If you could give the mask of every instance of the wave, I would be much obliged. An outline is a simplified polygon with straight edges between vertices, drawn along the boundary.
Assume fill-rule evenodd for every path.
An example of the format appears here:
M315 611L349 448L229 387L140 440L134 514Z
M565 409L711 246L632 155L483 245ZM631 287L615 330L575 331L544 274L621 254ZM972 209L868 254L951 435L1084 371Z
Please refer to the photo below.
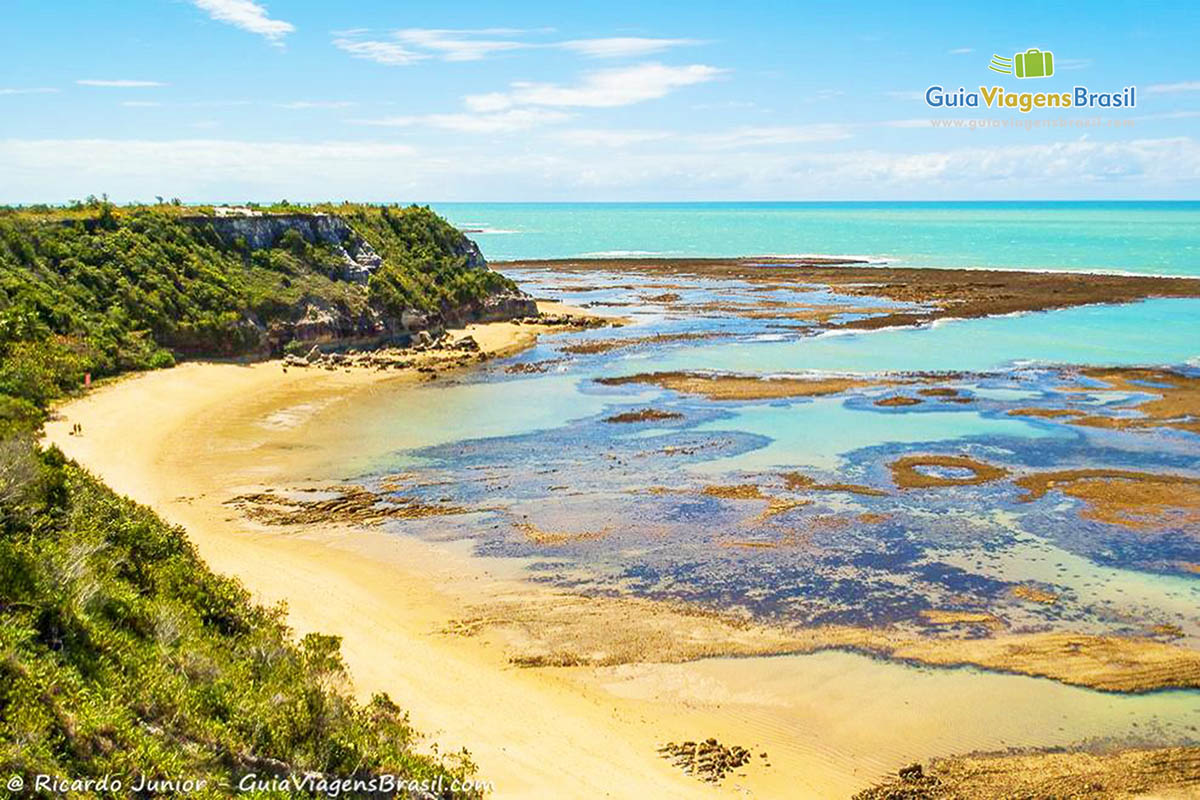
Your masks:
M616 258L669 255L664 251L624 250L608 250L608 251L583 252L579 257L594 258Z
M521 231L509 229L492 228L485 225L471 225L465 224L458 227L459 231L465 234L515 234L523 232Z

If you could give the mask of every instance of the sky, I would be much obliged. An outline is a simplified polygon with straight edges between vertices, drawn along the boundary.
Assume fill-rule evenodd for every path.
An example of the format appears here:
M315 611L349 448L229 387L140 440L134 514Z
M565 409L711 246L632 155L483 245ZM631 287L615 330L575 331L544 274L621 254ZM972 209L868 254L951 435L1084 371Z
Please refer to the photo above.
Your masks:
M1200 199L1200 60L1196 56L1200 3L1045 2L1025 4L853 2L521 2L404 3L375 0L335 3L300 0L6 0L0 53L0 203L63 202L102 192L121 202L180 196L185 202L361 200L374 202L551 201L1145 199ZM1009 91L1114 91L1136 86L1136 109L930 109L924 95L931 84L953 90L998 85ZM1054 52L1055 76L1024 80L988 71L992 54L1010 57L1033 47ZM982 120L990 127L935 127L932 120Z

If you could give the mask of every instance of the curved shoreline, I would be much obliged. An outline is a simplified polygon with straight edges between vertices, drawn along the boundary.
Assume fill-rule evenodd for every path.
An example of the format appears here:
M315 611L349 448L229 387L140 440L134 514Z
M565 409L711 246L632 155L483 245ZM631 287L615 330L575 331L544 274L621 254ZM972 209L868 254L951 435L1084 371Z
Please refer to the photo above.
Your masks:
M263 603L286 602L298 632L318 630L343 636L345 657L359 693L386 690L413 715L414 723L445 748L468 747L501 797L541 796L570 776L569 796L711 796L714 789L681 775L655 754L662 742L717 736L724 742L761 747L771 755L770 768L755 763L716 791L781 796L794 789L798 774L813 795L849 794L913 759L1001 747L1037 732L1039 746L1062 746L1103 731L1103 727L1051 732L1053 713L1092 703L1102 694L1033 678L957 669L921 670L901 665L915 647L919 662L960 665L972 660L913 642L886 643L852 630L799 647L772 630L706 615L676 612L662 604L563 595L523 580L524 561L472 557L465 542L432 543L345 524L262 525L237 514L225 501L250 490L294 489L348 477L347 466L387 447L362 419L424 398L417 373L281 370L277 361L250 365L190 364L113 383L61 408L63 418L47 426L47 437L114 487L184 527L212 569L239 577ZM485 327L475 338L493 354L528 346L537 332L527 326ZM615 647L660 648L675 643L679 656L648 664L644 659L579 657ZM1013 727L981 707L999 697L1021 706L1035 722ZM912 733L897 742L859 724L864 692L874 696L872 720ZM953 720L956 739L928 728L929 710L936 721ZM1146 697L1147 708L1171 708L1171 697ZM874 658L829 650L840 646L873 652ZM81 438L67 434L74 421L85 426ZM704 658L732 653L745 659ZM842 752L823 742L832 735ZM789 650L817 655L779 656ZM549 626L560 638L543 639Z

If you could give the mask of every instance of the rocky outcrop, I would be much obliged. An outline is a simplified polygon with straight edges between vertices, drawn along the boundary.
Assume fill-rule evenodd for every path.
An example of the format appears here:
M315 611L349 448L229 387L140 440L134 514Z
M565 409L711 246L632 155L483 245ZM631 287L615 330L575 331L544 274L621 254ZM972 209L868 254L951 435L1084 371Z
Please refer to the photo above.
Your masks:
M473 269L487 269L488 265L477 243L464 235L458 245L453 248L454 255L465 256L466 260L466 267Z
M330 245L340 250L346 264L345 279L364 283L371 273L382 264L382 259L370 244L343 218L334 214L316 213L271 214L258 213L223 214L199 215L182 217L184 221L199 225L209 225L225 244L231 246L241 240L250 251L264 249L276 246L288 231L296 231L307 243ZM471 269L487 269L488 265L477 243L464 235L450 247L452 254L465 258L465 265Z
M264 320L250 314L239 323L240 351L278 355L287 346L297 342L301 346L320 345L325 349L361 348L389 344L407 344L416 331L439 332L449 327L481 322L536 316L538 310L532 298L518 291L504 291L458 306L432 311L408 309L395 318L364 298L362 303L349 305L307 295L286 312ZM253 251L286 245L290 231L310 244L331 247L342 256L344 266L338 278L361 285L365 294L368 278L384 261L373 246L344 218L335 214L315 213L268 214L248 209L217 209L215 214L182 217L185 222L202 227L209 227L225 246ZM451 254L463 258L467 268L487 270L487 263L477 244L463 234L449 246ZM208 342L196 336L196 341L178 341L171 344L183 352L212 352Z
M266 214L229 216L184 216L184 221L194 224L210 226L228 247L243 243L250 250L260 250L276 246L289 231L295 231L306 243L332 246L343 257L342 279L364 284L372 272L382 264L382 259L370 244L341 217L324 213Z

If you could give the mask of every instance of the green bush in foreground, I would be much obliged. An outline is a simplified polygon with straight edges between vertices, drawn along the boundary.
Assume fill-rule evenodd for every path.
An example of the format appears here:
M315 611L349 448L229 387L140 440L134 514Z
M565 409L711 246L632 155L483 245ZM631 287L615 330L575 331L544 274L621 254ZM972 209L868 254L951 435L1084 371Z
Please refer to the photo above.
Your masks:
M124 776L127 789L135 775L155 779L205 779L209 786L200 796L226 796L247 772L264 778L312 771L341 778L392 774L415 780L443 781L445 797L470 795L450 791L451 781L474 772L467 754L439 758L414 752L416 737L403 712L383 694L362 707L348 694L337 638L313 634L294 645L281 610L254 605L239 583L209 572L181 531L166 524L148 510L116 495L53 449L40 451L25 434L0 439L0 776L43 773L72 778Z

